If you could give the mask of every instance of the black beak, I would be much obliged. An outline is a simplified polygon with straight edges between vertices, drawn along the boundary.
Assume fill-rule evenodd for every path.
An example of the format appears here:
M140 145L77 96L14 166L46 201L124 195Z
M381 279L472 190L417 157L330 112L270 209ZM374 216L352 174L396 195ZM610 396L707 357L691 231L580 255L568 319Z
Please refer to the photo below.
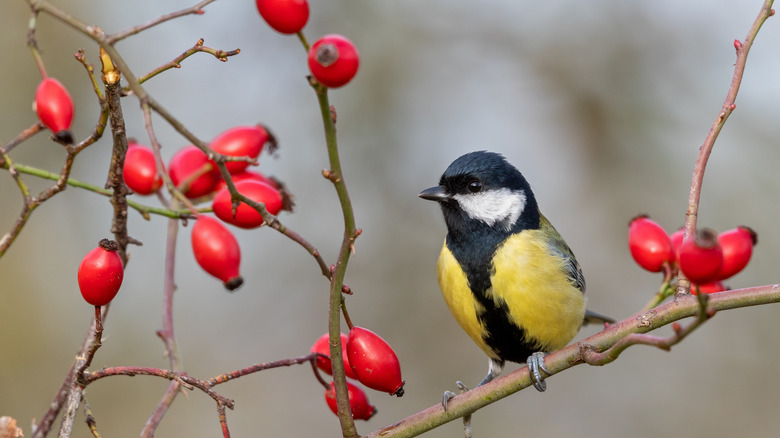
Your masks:
M426 200L437 201L445 201L452 198L451 196L445 192L444 187L440 186L437 186L426 189L419 193L419 197Z

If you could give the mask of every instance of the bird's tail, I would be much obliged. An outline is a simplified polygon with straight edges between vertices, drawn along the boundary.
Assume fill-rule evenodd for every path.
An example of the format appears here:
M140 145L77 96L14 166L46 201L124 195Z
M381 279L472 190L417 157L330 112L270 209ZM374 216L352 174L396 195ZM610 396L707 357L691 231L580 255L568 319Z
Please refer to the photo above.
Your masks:
M615 320L611 318L586 309L584 318L583 325L592 324L611 324L615 322Z

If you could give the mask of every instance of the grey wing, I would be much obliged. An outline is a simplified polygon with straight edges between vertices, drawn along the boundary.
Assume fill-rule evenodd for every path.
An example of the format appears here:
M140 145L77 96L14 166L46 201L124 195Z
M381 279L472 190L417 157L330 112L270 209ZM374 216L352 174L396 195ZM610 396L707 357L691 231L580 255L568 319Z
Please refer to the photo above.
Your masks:
M576 259L569 248L565 246L565 250L561 250L555 246L551 246L551 249L562 258L566 260L566 264L565 266L569 278L576 287L584 293L586 289L586 285L584 275Z
M541 214L540 227L547 239L547 245L550 250L566 261L565 267L569 278L576 287L584 293L586 288L585 278L579 265L573 253L561 236L548 220Z

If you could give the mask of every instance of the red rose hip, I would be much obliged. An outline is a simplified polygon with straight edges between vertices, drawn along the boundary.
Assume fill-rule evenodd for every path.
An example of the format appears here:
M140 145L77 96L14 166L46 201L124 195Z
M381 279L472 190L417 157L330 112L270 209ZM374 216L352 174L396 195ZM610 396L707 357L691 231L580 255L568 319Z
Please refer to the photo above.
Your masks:
M356 326L351 329L348 336L347 353L350 364L359 381L370 388L401 397L404 392L399 361L395 353L388 343L370 330Z
M121 286L123 278L123 263L117 252L118 248L117 242L106 239L100 241L99 246L88 253L81 262L77 274L80 291L85 301L95 306L102 306L108 304L116 295Z
M265 183L279 190L279 186L277 182L273 179L259 172L251 171L245 171L230 175L234 183L234 184L244 180L253 180ZM215 190L219 191L227 186L226 182L224 180L220 180Z
M173 156L170 161L168 168L169 174L174 185L178 186L186 181L189 181L189 185L184 191L185 196L192 199L207 195L213 191L220 180L220 176L218 171L213 165L206 154L195 146L191 145L180 149ZM208 164L209 168L205 168Z
M72 100L66 88L57 79L51 78L45 78L39 85L36 91L35 102L35 106L38 117L43 124L54 133L57 138L67 143L73 143L72 135L69 130L72 122L74 109Z
M682 242L679 254L679 267L683 274L694 284L705 284L710 283L716 280L723 261L723 253L717 238L717 234L712 230L705 228L696 230L695 236L690 236Z
M240 248L238 242L231 232L216 219L205 215L200 215L192 228L191 242L194 256L199 265L208 273L222 281L227 289L231 291L236 289L243 284L243 279L239 274L239 268L241 259Z
M317 366L324 372L332 376L332 367L330 357L329 334L325 333L312 345L311 352L315 353L319 353L328 357L329 358L318 357L317 362ZM349 363L346 351L346 346L348 339L347 335L341 333L341 339L342 355L344 363L345 376L358 380Z
M366 395L359 387L347 382L349 404L351 409L353 418L357 420L369 420L376 412L376 408L370 404ZM338 415L338 411L335 390L335 384L331 383L329 388L325 392L325 396L326 402L333 413Z
M643 268L651 272L660 272L665 264L670 265L674 260L674 253L672 243L668 235L659 224L643 214L632 219L629 226L629 230L628 241L631 254L635 261Z
M357 72L359 65L359 54L353 43L345 37L337 34L330 34L324 36L312 45L308 54L308 62L311 73L318 82L329 88L338 88L350 82Z
M157 191L162 186L163 181L157 171L157 167L154 153L151 148L134 143L129 143L123 168L123 177L126 184L132 191L140 195L149 195Z
M258 11L263 19L268 23L271 28L283 34L294 34L301 31L308 21L309 15L309 5L307 0L256 0L256 4Z
M273 140L264 126L256 125L254 126L241 126L232 128L223 132L212 141L209 146L214 152L224 155L234 157L247 157L255 159L259 156L265 144ZM225 162L228 171L232 174L243 172L249 166L249 162L237 161Z
M718 279L723 280L729 278L743 270L749 262L753 252L753 248L757 243L757 235L755 231L746 226L739 226L737 228L723 232L718 235L718 240L723 252L723 261L718 274Z
M217 193L212 203L212 207L215 215L223 221L242 228L248 229L257 228L265 222L259 212L245 203L241 202L238 206L233 215L231 196L227 188L224 188ZM239 193L256 202L265 204L266 209L270 214L275 215L282 209L282 197L278 190L268 184L252 180L244 180L235 183L235 186Z

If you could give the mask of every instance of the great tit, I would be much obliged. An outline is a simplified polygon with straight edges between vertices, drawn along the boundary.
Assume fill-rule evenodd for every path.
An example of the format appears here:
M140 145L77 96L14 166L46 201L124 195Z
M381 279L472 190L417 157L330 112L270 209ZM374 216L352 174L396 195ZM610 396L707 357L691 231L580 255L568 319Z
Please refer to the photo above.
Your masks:
M531 188L523 175L500 154L478 150L459 157L446 169L437 186L421 191L419 197L440 203L448 231L437 265L438 281L446 303L458 323L490 359L488 374L479 385L487 383L500 374L506 361L527 363L536 390L543 391L547 388L541 372L549 373L544 364L544 354L562 348L572 340L586 319L585 279L572 251L550 222L541 214ZM588 311L588 321L612 322L609 318ZM447 393L443 403L446 409Z

